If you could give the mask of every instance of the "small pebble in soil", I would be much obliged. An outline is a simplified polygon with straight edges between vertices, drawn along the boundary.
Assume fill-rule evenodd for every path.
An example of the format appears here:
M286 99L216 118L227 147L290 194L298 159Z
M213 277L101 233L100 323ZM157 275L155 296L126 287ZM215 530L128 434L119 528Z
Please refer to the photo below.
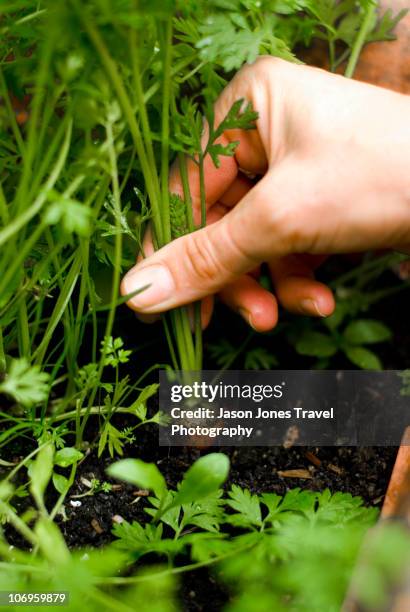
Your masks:
M91 521L91 525L96 533L98 534L102 534L104 531L96 518L93 518Z
M115 524L120 524L124 522L124 518L120 515L117 514L112 517L112 522L117 523Z

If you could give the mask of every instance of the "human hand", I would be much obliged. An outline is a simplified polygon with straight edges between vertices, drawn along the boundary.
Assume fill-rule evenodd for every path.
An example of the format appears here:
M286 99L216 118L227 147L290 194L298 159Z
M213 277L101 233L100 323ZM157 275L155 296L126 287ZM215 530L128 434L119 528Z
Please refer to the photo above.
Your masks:
M235 100L242 98L251 102L259 117L254 131L229 130L222 136L222 142L239 141L234 158L222 157L220 168L216 169L210 159L204 160L208 227L178 239L151 255L148 237L146 243L149 256L130 270L122 282L122 293L127 294L145 286L150 286L127 303L139 313L156 313L218 293L227 304L240 312L255 329L264 331L274 326L277 320L277 300L290 311L319 316L331 315L335 304L330 289L314 279L313 270L327 255L379 248L403 248L410 240L410 98L405 96L312 68L292 64L269 57L261 57L254 64L243 68L222 93L215 106L215 125L219 124ZM272 274L276 297L261 287L252 272L266 261ZM188 162L188 171L195 216L199 217L199 181L196 164ZM182 195L183 191L178 171L172 170L169 190ZM256 184L248 178L249 174L262 177Z

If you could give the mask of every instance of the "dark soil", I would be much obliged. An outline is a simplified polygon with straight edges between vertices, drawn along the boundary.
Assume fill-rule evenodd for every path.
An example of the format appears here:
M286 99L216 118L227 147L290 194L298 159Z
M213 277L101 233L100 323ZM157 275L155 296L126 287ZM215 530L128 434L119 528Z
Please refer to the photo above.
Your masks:
M256 493L273 492L282 495L291 488L298 487L317 491L328 488L332 491L342 491L361 496L370 505L381 505L394 461L396 450L392 448L359 448L343 447L313 448L297 447L290 449L275 447L249 447L245 448L220 448L231 457L231 469L226 488L235 483ZM112 540L111 531L114 517L119 516L128 521L137 520L143 523L149 518L143 510L146 505L145 496L138 493L134 486L123 485L108 493L101 492L77 498L90 489L80 480L96 478L101 481L108 480L104 469L113 462L109 456L98 458L93 451L84 459L79 467L76 482L65 505L66 520L59 518L60 525L69 546L76 547L87 545L100 546ZM129 449L128 455L157 463L165 477L169 487L174 488L190 465L205 451L183 447L167 449L158 447L157 431L148 425L145 431L140 430L139 449ZM291 478L279 476L277 472L293 469L307 469L312 478Z
M381 506L393 465L397 449L384 447L361 448L345 447L310 448L298 447L287 449L276 447L248 447L244 448L221 448L230 458L232 466L226 488L235 483L256 493L273 492L282 495L288 490L295 487L319 491L328 488L333 492L342 491L361 496L368 505ZM64 505L64 512L57 517L57 521L70 548L100 547L114 540L111 530L117 520L146 522L149 517L144 510L147 505L145 492L139 492L131 485L114 483L113 491L79 497L90 490L83 482L96 478L102 482L108 480L105 470L114 461L105 454L99 459L93 450L87 454L78 467L76 481ZM158 446L158 431L155 426L148 426L140 430L137 447L126 447L124 456L140 457L146 461L157 463L171 488L175 487L185 471L201 454L213 451L179 447L170 449ZM206 568L182 575L180 594L183 609L188 612L218 612L229 599L229 594ZM280 476L277 471L303 469L308 471L311 478L291 478ZM21 547L26 545L14 530L8 526L7 535L9 542ZM125 427L128 423L122 418L116 418L113 422L116 427ZM21 510L30 505L30 498L20 498ZM57 500L53 495L49 500L50 507Z
M289 489L296 487L314 490L342 491L361 496L368 505L381 506L398 449L385 447L360 448L346 447L306 448L248 447L244 448L220 448L231 457L231 470L227 487L234 483L256 492L274 492L282 495ZM115 521L121 520L146 522L146 497L128 485L117 485L114 490L79 497L89 490L83 480L97 479L102 482L107 480L105 469L113 460L105 454L99 459L94 451L90 451L79 465L75 483L64 505L64 513L59 515L57 520L69 546L73 548L88 546L99 547L113 540L111 531ZM410 367L408 314L410 292L407 290L380 303L365 315L385 322L393 331L394 341L375 348L388 369L402 369ZM212 451L193 448L164 448L158 446L158 431L154 425L139 429L136 444L125 447L125 456L139 457L158 464L170 487L175 487L188 467L203 453ZM132 314L123 308L114 334L123 336L127 348L135 348L139 371L144 371L145 364L160 363L167 359L161 331L158 326L151 327L138 324ZM211 573L204 569L183 576L180 595L184 611L220 611L229 599L229 593L222 589ZM297 369L311 367L314 363L297 355L290 344L274 333L255 337L254 344L268 347L280 360L281 368ZM228 335L237 346L249 332L242 322L222 308L207 333L208 341L212 342ZM35 443L28 439L17 439L7 450L7 460L27 455ZM277 473L296 469L307 470L310 477L301 479L281 476ZM19 546L26 545L11 527L7 527L7 536L11 544ZM94 440L99 430L96 417L85 435L86 440ZM121 417L114 417L113 424L119 428L132 424ZM22 510L31 504L30 498L24 497L17 500ZM350 367L342 360L335 367ZM50 507L55 502L56 496L49 499ZM234 367L244 367L238 362Z

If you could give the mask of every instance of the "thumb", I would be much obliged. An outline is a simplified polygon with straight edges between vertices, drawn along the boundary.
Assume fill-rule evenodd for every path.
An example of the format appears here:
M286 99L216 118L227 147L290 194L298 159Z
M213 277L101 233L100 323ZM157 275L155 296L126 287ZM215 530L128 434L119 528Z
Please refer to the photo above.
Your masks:
M148 313L157 313L195 301L214 293L243 274L253 269L264 260L285 254L286 237L283 228L289 228L289 224L284 218L285 208L276 199L275 195L284 193L267 174L243 199L240 203L220 220L200 230L180 238L165 246L130 270L124 278L121 287L122 294L126 295L141 289L128 303L131 308L139 312Z

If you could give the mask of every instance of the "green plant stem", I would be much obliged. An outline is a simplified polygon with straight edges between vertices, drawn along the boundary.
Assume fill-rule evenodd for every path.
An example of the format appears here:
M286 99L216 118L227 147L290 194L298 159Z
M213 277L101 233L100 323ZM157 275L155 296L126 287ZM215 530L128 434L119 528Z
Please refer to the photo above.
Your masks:
M72 121L69 120L66 132L66 136L59 155L54 167L47 180L33 204L22 213L14 218L0 233L0 247L32 219L37 214L38 214L45 203L49 192L57 180L65 164L71 140L72 125Z
M66 277L61 291L49 320L47 327L44 333L43 339L33 355L33 357L38 365L42 364L50 341L55 329L60 321L69 303L80 274L82 263L81 251L78 248L69 272Z
M92 320L92 329L91 358L92 362L96 362L97 358L98 325L97 314L97 306L95 290L87 269L86 276L88 291L90 310L89 314ZM97 190L97 194L94 206L94 214L96 219L104 203L106 195L106 192L110 183L110 175L103 177L100 185Z
M20 128L17 122L16 116L11 103L9 94L6 82L4 76L3 72L0 64L0 89L1 95L7 111L10 122L11 128L19 150L21 156L24 157L25 149L25 144L21 134Z
M47 136L50 130L50 123L56 110L58 102L64 95L67 95L66 86L64 83L54 88L47 97L45 103L37 137L37 142L36 146L37 150L43 151L47 152L48 148ZM70 115L69 100L67 96L67 115ZM37 168L35 166L34 168L37 175Z
M111 124L107 124L107 138L109 145L109 152L111 171L111 177L113 192L114 207L116 212L115 219L117 233L116 231L114 250L114 260L111 297L111 305L107 320L105 332L105 337L111 336L117 304L117 300L121 273L122 247L121 218L122 211L121 206L121 197L115 148L114 137Z
M336 71L339 66L349 57L350 53L350 49L348 47L335 61L334 67L334 71Z
M26 300L22 299L19 306L18 313L18 327L19 349L20 355L26 357L30 360L31 352L31 346L27 313L27 307Z
M6 480L11 480L19 470L23 467L39 452L46 446L50 443L47 441L39 446L35 449L21 461L8 473L5 479Z
M185 306L180 308L181 320L182 327L185 338L187 354L189 366L188 369L195 369L195 351L191 329L190 319L188 311L189 306Z
M132 608L119 600L111 597L107 594L95 588L91 588L87 594L95 601L102 606L101 610L112 610L115 612L135 612L135 608L133 606Z
M0 285L0 297L7 290L11 283L18 275L24 261L35 245L41 236L46 226L43 220L37 227L36 227L29 237L24 243L23 247L18 251L14 255L11 259L10 264L5 269Z
M186 205L186 209L187 221L189 232L193 232L195 228L193 216L193 206L188 177L187 164L187 158L183 153L179 153L178 156L179 168L183 187L184 199Z
M99 55L117 95L130 129L140 162L151 206L157 246L162 246L166 242L164 232L164 223L169 223L169 215L164 214L158 200L157 177L155 170L151 166L144 142L151 142L151 135L146 133L143 139L130 102L118 72L117 66L111 57L99 32L90 19L85 16L77 0L71 0L76 12L83 24ZM175 331L177 338L177 342L181 347L183 354L178 350L180 357L190 369L195 369L195 352L189 326L189 322L185 314L175 315L174 322ZM170 66L171 56L166 55L166 62L167 68L164 80L165 103L169 114L170 94ZM140 96L138 101L140 113L144 106L144 102L141 98L142 88L135 92ZM162 129L168 131L168 136L165 140L169 140L169 124L166 119ZM167 37L168 41L167 46L171 44L170 38L172 31L168 24ZM165 157L168 161L168 144ZM142 125L144 130L144 119ZM167 216L168 220L163 222ZM166 197L162 193L162 198Z
M142 134L144 142L143 145L146 150L149 163L153 171L154 186L156 191L156 196L159 203L160 199L160 191L158 179L154 169L156 168L156 164L150 128L148 116L141 78L141 73L139 51L136 36L136 31L133 27L130 31L129 39L132 63L133 76L133 80L138 111L141 122Z
M172 38L172 20L168 19L165 30L164 50L162 124L161 153L161 178L162 200L163 235L166 242L172 241L171 230L169 204L169 125L171 78ZM182 370L195 369L198 361L197 351L198 347L202 355L201 345L194 346L194 343L190 328L190 320L187 308L180 308L173 313L174 326L179 356ZM182 163L184 176L184 195L187 195L186 205L188 226L191 232L194 228L192 213L192 201L190 195L185 162ZM170 357L175 362L175 355Z
M400 283L394 287L390 287L379 291L375 291L367 295L367 301L368 305L379 302L381 300L391 296L404 290L410 288L410 281L406 281Z
M171 70L171 78L175 77L179 72L191 64L191 63L196 61L196 55L193 55L186 58L182 58L179 62L176 62L174 66ZM159 91L160 87L160 83L161 82L157 81L149 87L144 94L144 102L146 103ZM140 110L137 107L136 111Z
M161 86L160 80L156 80L144 93L143 91L142 100L140 98L134 105L132 109L134 114L139 115L141 108L141 102L143 102L145 108L151 98L160 90ZM187 58L183 58L172 67L170 75L171 80L182 70L190 64L195 61L196 57L197 56L193 55ZM124 128L122 133L124 134L126 128ZM121 188L122 192L124 185L124 183Z
M39 567L32 564L23 564L12 561L10 562L0 562L0 569L8 570L12 572L16 571L25 573L26 571L28 574L35 573L40 573L45 574L48 570L44 567ZM1 549L1 555L5 555L6 551L5 549ZM12 554L8 558L12 559Z
M4 315L7 311L7 310L13 306L28 293L33 290L42 274L48 267L53 260L55 253L62 249L64 245L60 242L55 248L54 252L48 254L46 258L40 263L35 273L29 281L24 283L12 298L5 308L0 310L0 317ZM74 254L73 256L69 256L56 276L62 275L71 264L74 258ZM52 290L55 283L55 278L50 281L48 288L48 292ZM34 342L37 331L33 331L32 336L33 342ZM35 330L36 323L35 321L33 327ZM41 300L38 306L42 306Z
M34 12L27 15L15 21L15 25L20 25L28 22L34 19L36 19L47 12L47 9L39 9Z
M8 222L10 217L9 212L8 205L4 194L3 187L1 181L0 182L0 218L3 225L7 225Z
M201 306L201 302L199 301L194 304L194 316L195 322L194 326L195 330L195 370L199 372L202 368L203 353L202 332L202 323Z
M0 500L0 510L3 515L7 517L9 521L18 532L29 542L35 547L39 544L36 536L31 530L24 522L24 521L17 516L9 506L9 505L4 502Z
M130 131L136 147L152 209L156 235L159 245L164 245L163 240L161 218L156 186L156 178L155 169L151 167L144 145L141 134L132 106L120 77L117 65L111 57L99 32L90 20L89 16L84 12L78 0L70 0L74 8L96 49L103 65L118 97L119 102L126 118L129 126Z
M244 341L239 347L236 352L234 352L230 359L224 364L223 368L220 369L219 375L212 379L212 383L215 383L219 378L222 373L230 368L235 361L239 356L245 349L254 335L254 332L251 330Z
M180 172L184 195L184 199L186 206L186 213L189 232L195 231L195 228L193 216L193 206L189 183L187 168L187 160L186 155L179 153L178 158ZM202 353L203 355L202 339L201 302L196 302L194 305L194 316L195 322L194 326L195 330L195 365L194 369L198 371L202 369ZM204 188L201 192L201 208L202 206L202 194L204 194Z
M166 243L171 242L171 229L169 199L169 142L170 132L169 128L170 122L170 106L171 84L171 78L170 74L171 70L172 48L172 19L168 18L165 29L164 51L163 70L163 90L162 113L161 146L161 178L162 204L163 238Z
M67 128L67 125L69 121L69 114L59 124L51 140L48 144L46 150L39 166L36 170L35 176L32 177L32 181L30 184L30 194L36 194L41 188L41 183L45 178L50 167L53 159L58 153L62 146Z
M122 194L124 190L127 185L132 169L134 164L136 155L136 150L133 146L132 151L132 152L130 156L126 171L122 179L122 181L120 187L120 193Z
M33 169L33 164L37 148L37 141L41 108L45 95L50 70L49 70L55 39L54 33L51 31L49 36L45 40L41 53L41 58L40 65L36 74L35 91L31 104L30 113L30 120L28 126L28 132L27 143L23 160L23 170L21 180L16 194L17 211L21 211L26 203L28 189L32 175Z
M170 316L172 322L172 326L177 348L177 352L179 359L180 369L185 370L189 369L189 348L186 344L186 338L183 321L181 317L183 316L182 308L179 308L171 311Z
M191 78L206 65L207 61L203 61L199 63L187 74L183 76L185 77L179 79L180 84L185 82Z
M345 71L345 75L347 78L351 78L355 71L359 57L366 40L367 35L373 22L376 12L377 6L375 2L371 1L366 11L359 31L350 55L348 63Z
M89 415L98 416L102 414L107 414L110 409L105 406L94 406L90 409L87 407L81 408L77 410L73 410L59 415L50 417L50 420L52 423L59 422L69 419L78 415L83 415L87 414ZM128 407L122 407L120 406L115 408L115 413L134 414L134 412ZM135 427L152 422L152 418L142 422ZM35 419L36 421L40 421L40 419Z
M248 550L254 546L253 544L249 544L236 548L223 555L203 561L185 565L186 566L173 567L169 569L140 576L122 577L108 577L104 578L104 584L119 585L133 584L150 580L154 580L167 575L174 575L192 571L205 567L216 564L230 557L246 550ZM103 584L103 578L97 580L97 584L101 581Z
M335 46L334 39L330 37L328 41L329 51L329 59L331 73L335 71Z
M49 516L50 520L54 520L55 517L63 504L69 490L74 482L77 468L77 461L71 467L70 475L68 479L67 485L64 491L60 495L57 500Z
M81 238L79 248L82 254L82 273L80 283L80 288L74 324L74 328L70 340L71 347L70 358L72 363L75 364L81 345L81 338L83 327L83 315L85 306L85 302L89 289L89 259L90 241ZM69 377L69 383L66 394L70 394L74 386L74 377Z
M0 375L4 374L6 371L6 358L4 346L3 332L3 328L0 324Z
M167 319L167 314L162 315L162 321L169 350L171 358L172 364L175 370L179 370L178 362L175 351L172 337Z
M111 124L107 123L106 127L108 148L110 163L110 170L113 193L113 200L116 213L115 218L116 227L117 231L115 236L114 255L114 260L110 306L105 329L104 338L111 336L116 311L121 272L122 248L121 217L121 196L117 164L113 129ZM99 386L96 382L90 396L86 414L76 432L76 445L81 446L86 425L91 407L95 400ZM107 348L105 343L99 364L97 376L97 382L101 380L102 375L105 365L105 360Z
M404 255L400 255L396 253L389 253L383 256L374 258L347 272L341 275L334 281L330 285L333 289L337 289L338 287L343 286L348 282L352 282L357 278L361 278L364 274L372 273L374 269L378 270L382 270L396 262L406 258Z
M199 155L199 168L200 190L201 214L201 228L206 227L206 197L205 184L204 161L204 156L202 152Z

